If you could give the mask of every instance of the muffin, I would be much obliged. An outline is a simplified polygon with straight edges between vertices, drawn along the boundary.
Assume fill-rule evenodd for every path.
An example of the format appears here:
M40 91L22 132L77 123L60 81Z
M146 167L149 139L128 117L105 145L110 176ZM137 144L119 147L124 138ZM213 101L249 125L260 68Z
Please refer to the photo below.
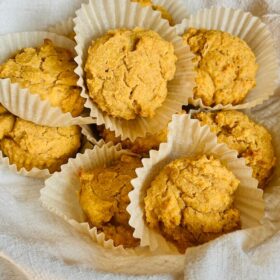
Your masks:
M241 112L233 110L232 111L204 112L194 114L193 117L201 121L201 123L210 127L211 131L217 134L218 140L220 143L224 143L228 145L228 147L237 151L239 156L244 158L247 165L253 169L253 177L259 181L259 187L264 188L268 180L271 175L276 162L274 150L272 143L272 137L265 127L254 122L248 118L248 116Z
M0 104L0 141L7 135L10 133L14 126L15 118L12 114L11 114Z
M92 99L102 111L113 117L131 120L140 117L152 118L155 114L156 110L161 107L167 96L167 82L173 79L176 69L176 62L177 58L174 53L174 48L172 43L168 42L163 39L154 31L136 28L132 30L126 29L112 30L100 38L92 42L88 50L88 55L85 66L86 79L89 95Z
M245 41L228 33L216 30L209 30L190 28L184 33L183 38L184 42L189 45L191 50L196 57L195 60L197 64L196 70L197 74L196 81L196 86L194 89L194 99L201 98L205 106L214 106L218 104L226 105L229 104L235 105L239 104L244 100L248 93L256 84L256 74L258 67L255 55Z
M78 126L55 128L40 126L16 117L6 111L4 114L0 114L0 148L4 156L8 157L11 164L15 164L18 170L24 168L29 171L33 168L44 169L48 169L52 173L60 170L60 165L67 163L68 159L76 154L81 144L81 132Z
M45 39L43 45L37 48L26 48L21 50L13 57L0 66L0 78L2 79L9 78L12 83L18 83L21 88L27 88L33 94L38 94L43 100L47 100L55 107L59 107L65 113L70 112L74 118L82 113L84 106L84 100L80 95L80 89L77 85L78 76L73 72L77 65L76 64L73 55L69 50L63 48L55 47L51 40Z
M81 187L79 195L80 204L91 226L96 227L99 232L104 232L106 240L111 239L113 240L115 246L123 245L126 248L139 246L139 240L133 237L133 230L128 223L130 217L126 209L129 203L128 193L132 190L132 186L130 182L136 176L135 169L141 166L141 162L139 158L133 157L126 155L122 155L120 159L105 167L99 167L88 171L82 170L80 173L80 181Z
M120 137L116 137L114 132L104 128L104 126L99 126L98 129L100 137L107 143L112 142L116 145L120 143L121 143L123 149L127 149L133 152L134 153L139 154L142 156L146 156L148 155L150 150L158 150L160 144L167 141L167 129L164 129L154 134L148 134L144 137L138 137L132 142L131 140L127 139L122 141Z
M147 191L144 201L145 218L149 227L159 232L168 240L175 244L180 252L184 253L186 248L204 243L213 239L223 234L236 230L240 228L240 213L234 206L234 194L239 186L239 181L232 172L227 169L220 161L212 156L203 155L189 158L181 158L173 161L164 167L151 183Z
M171 15L169 13L163 6L155 5L152 4L154 3L150 0L130 0L133 2L138 2L140 5L145 6L152 6L152 9L161 13L161 17L169 21L170 25L174 25L174 22Z

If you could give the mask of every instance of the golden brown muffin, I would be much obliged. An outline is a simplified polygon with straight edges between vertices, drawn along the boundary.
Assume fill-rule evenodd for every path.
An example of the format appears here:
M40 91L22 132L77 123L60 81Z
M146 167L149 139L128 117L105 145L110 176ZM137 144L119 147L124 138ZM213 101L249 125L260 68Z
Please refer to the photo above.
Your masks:
M148 133L146 137L137 137L135 141L133 142L128 139L121 141L121 137L116 137L114 132L104 128L104 126L99 126L98 128L99 134L106 143L111 142L113 142L115 146L116 145L120 143L121 143L123 149L127 149L135 153L139 154L143 156L148 155L150 150L158 150L160 144L167 141L167 129L164 129L155 134L149 134Z
M136 177L135 169L141 166L141 162L139 158L123 155L120 160L113 162L109 167L101 167L88 171L81 170L80 176L81 188L79 198L81 206L87 218L92 226L97 227L99 232L104 232L106 239L112 239L115 246L123 245L125 247L135 247L139 245L139 240L133 237L133 230L128 223L130 217L126 209L129 203L128 193L132 190L131 180Z
M29 171L33 168L43 169L47 169L52 173L60 170L60 165L67 163L68 159L76 154L81 144L81 132L78 126L55 128L37 125L19 118L14 118L13 126L9 133L5 133L4 137L0 140L0 147L4 155L8 157L11 164L16 164L18 170L24 168Z
M8 112L0 103L0 114L7 113Z
M80 89L77 85L78 76L73 72L77 65L76 64L72 54L69 50L57 47L56 48L50 40L46 39L41 47L35 48L26 48L20 51L12 58L0 66L0 78L10 78L12 83L19 83L20 87L24 88L28 88L31 93L40 95L43 100L48 100L52 106L60 107L63 112L70 112L74 117L79 115L82 113L84 106L84 100L80 95Z
M148 226L161 232L165 238L174 243L183 254L188 246L198 245L213 239L223 234L240 228L240 216L239 212L233 205L234 194L238 187L239 182L232 172L227 169L219 160L209 156L204 155L191 158L183 158L175 160L164 167L157 177L153 180L144 200L145 208L145 215Z
M127 29L113 30L93 42L89 48L85 68L87 85L89 90L89 95L101 110L114 117L118 117L128 120L134 119L139 116L152 118L155 114L155 111L160 107L165 100L167 95L167 82L173 79L176 68L175 64L177 59L174 53L174 48L172 43L165 41L154 31L136 28L132 30Z
M70 39L74 41L75 41L75 39L76 33L74 31L70 31L72 32L69 32L66 36Z
M253 169L253 177L259 181L259 187L264 188L268 179L271 175L276 162L274 150L272 143L272 137L266 128L254 122L248 118L248 116L241 112L233 110L231 111L224 111L209 113L200 112L193 116L202 122L202 124L210 126L211 131L217 134L218 140L220 143L224 143L228 145L228 147L237 151L239 156L245 158L246 164Z
M0 104L0 140L2 140L13 128L15 120L15 117L11 114Z
M142 6L152 6L152 9L161 13L161 17L169 21L170 25L174 25L174 22L171 15L170 14L163 6L155 5L152 4L154 3L150 0L130 0L133 2L137 2Z
M226 105L231 104L235 105L241 103L249 92L257 84L255 79L258 66L256 63L256 57L246 42L237 37L225 32L214 30L208 30L189 28L183 36L185 43L189 45L191 50L196 56L195 60L198 64L196 69L197 73L196 82L196 86L194 89L194 98L201 98L204 104L208 106L214 106L218 104Z

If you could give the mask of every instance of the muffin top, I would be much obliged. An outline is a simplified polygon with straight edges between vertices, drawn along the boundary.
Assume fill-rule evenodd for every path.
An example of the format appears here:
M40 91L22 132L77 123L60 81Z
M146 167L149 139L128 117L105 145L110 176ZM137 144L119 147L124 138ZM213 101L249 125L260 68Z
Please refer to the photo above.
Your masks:
M88 50L88 55L85 67L87 85L89 90L89 95L101 110L112 116L130 120L138 117L153 117L156 110L162 105L166 98L167 94L167 81L172 80L176 69L175 64L177 59L174 53L174 48L172 43L168 42L163 39L154 31L136 28L132 30L124 29L112 30L100 38L92 42Z
M183 36L183 40L189 45L191 50L196 56L195 60L198 64L196 69L197 73L196 82L196 86L194 89L194 98L201 98L204 104L208 106L214 106L218 104L226 105L231 104L235 105L241 103L249 92L256 84L255 78L258 67L255 55L245 41L237 37L225 32L214 30L208 30L189 28Z
M148 6L152 5L152 1L150 0L131 0L132 2L136 2L143 6Z
M4 155L8 157L11 163L15 163L18 169L23 167L28 170L30 170L34 167L41 169L49 169L50 173L60 170L60 166L68 161L68 158L76 154L81 144L81 135L80 128L77 126L54 128L44 126L40 126L13 116L8 114L13 121L12 123L9 123L9 132L3 136L0 142L0 147Z
M128 139L122 141L120 137L116 137L114 132L107 129L106 129L102 126L103 127L99 127L98 126L99 134L106 143L111 142L113 142L115 146L116 144L121 143L123 149L127 149L133 152L141 155L144 156L148 154L150 150L158 150L160 144L167 141L167 129L164 129L154 134L148 134L144 137L137 137L133 142Z
M2 140L5 136L9 134L9 132L13 129L15 120L15 117L11 114L0 104L0 140Z
M74 60L73 55L69 50L63 48L55 47L50 39L45 39L43 45L37 48L26 48L21 50L12 58L0 66L0 78L10 78L12 83L18 83L23 88L28 88L29 91L34 94L39 94L42 99L50 102L52 106L60 107L63 112L70 112L74 117L80 115L83 110L84 99L80 95L80 89L77 85L78 76L73 72L77 65Z
M239 228L240 222L239 211L233 207L234 194L238 187L239 181L232 172L227 169L220 161L212 156L203 155L189 158L181 158L173 161L164 167L157 177L153 180L148 190L144 200L145 208L145 215L148 226L161 232L166 238L174 243L178 248L180 252L184 252L187 247L203 243L208 241L224 233Z
M4 108L6 107L3 107L0 103L0 114L7 113L8 111Z
M131 180L136 177L135 169L141 166L141 162L139 158L133 157L126 155L122 155L120 159L114 162L107 167L100 167L87 171L82 170L80 174L81 189L79 197L81 206L91 225L104 232L106 239L113 239L115 246L122 245L125 247L134 247L139 245L139 240L133 237L133 230L128 223L130 217L126 209L129 203L128 193L132 190Z
M201 121L205 125L209 125L212 132L217 133L218 141L227 144L229 148L236 150L239 156L245 158L246 164L253 169L253 177L259 181L259 187L263 188L266 185L267 181L271 174L275 165L276 161L274 150L272 143L272 137L265 127L254 122L248 118L248 116L241 112L233 110L232 111L204 112L194 114L194 117Z
M162 6L157 5L153 5L153 2L150 0L130 0L133 2L138 2L140 5L145 6L152 6L153 10L159 11L161 13L161 17L169 21L170 25L174 25L174 23L172 17L168 11Z

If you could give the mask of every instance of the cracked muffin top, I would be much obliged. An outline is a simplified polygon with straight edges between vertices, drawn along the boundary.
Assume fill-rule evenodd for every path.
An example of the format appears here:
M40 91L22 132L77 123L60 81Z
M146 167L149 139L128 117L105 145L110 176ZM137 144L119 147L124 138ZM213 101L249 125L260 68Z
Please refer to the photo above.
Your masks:
M73 55L69 50L59 47L55 47L51 40L45 38L43 45L37 48L26 48L21 50L12 58L0 66L0 78L10 78L12 83L18 83L21 88L27 88L33 94L38 94L43 100L47 100L55 107L60 107L64 113L69 112L75 117L81 114L83 110L84 100L80 95L80 89L77 85L78 76L73 72L77 65L76 64Z
M70 157L74 157L81 145L81 132L78 126L55 128L37 125L27 121L20 119L5 111L4 113L0 113L0 148L4 156L8 157L11 164L16 164L18 170L24 168L29 171L33 168L43 169L47 169L52 173L59 170L61 165L66 163Z
M158 150L160 144L167 141L167 129L164 129L154 134L148 134L144 137L138 137L132 142L131 140L127 139L122 141L120 137L116 137L114 132L104 128L104 126L99 126L98 128L99 134L103 140L107 143L112 142L116 145L120 143L121 143L123 149L127 149L134 153L144 156L148 155L150 150Z
M253 177L259 181L259 187L264 188L268 180L271 175L276 162L274 150L272 143L272 137L266 128L261 125L254 122L248 118L248 116L241 112L233 110L232 111L204 112L194 114L193 117L201 121L201 123L210 127L211 131L218 135L218 142L227 144L229 148L237 151L239 156L245 158L246 164L253 169Z
M152 182L144 199L145 209L145 216L148 226L160 232L168 240L175 244L180 252L184 253L187 247L201 244L240 227L240 215L238 210L233 206L234 194L238 187L239 181L232 172L225 167L220 161L212 156L203 155L190 158L181 158L173 161L164 167Z
M82 170L80 174L80 179L81 187L79 196L80 204L88 220L92 226L97 227L99 232L104 232L106 239L112 239L115 246L123 245L125 247L135 247L139 245L139 240L133 237L133 230L128 223L130 217L126 209L129 203L128 193L132 190L131 180L136 177L135 169L141 166L141 162L139 158L133 157L126 155L122 155L120 159L112 163L106 167L101 167L86 171Z
M145 117L150 118L154 116L157 108L161 107L167 96L167 82L174 78L176 67L175 65L177 58L174 53L174 48L172 43L168 42L163 39L154 31L136 28L132 30L124 29L112 30L100 38L92 42L88 50L88 55L85 66L86 80L89 91L89 95L101 110L112 116L128 120L134 119L138 117Z
M150 150L158 150L161 143L163 143L167 142L168 124L167 124L166 128L163 129L153 134L149 133L147 133L145 137L137 137L134 142L128 139L122 140L121 141L121 137L117 137L115 136L115 132L105 128L103 124L103 126L97 126L97 128L99 135L106 143L111 142L113 142L114 145L121 144L123 149L127 149L134 153L138 154L144 157L145 157L149 154ZM180 114L186 114L186 110L181 110Z
M174 25L174 22L171 15L170 14L163 6L155 5L152 4L154 3L150 0L130 0L133 2L138 2L140 5L145 6L152 6L152 9L161 13L161 17L164 19L168 20L170 25Z
M233 105L240 104L244 99L248 93L256 84L256 74L258 67L255 55L245 41L237 37L225 32L214 30L209 30L190 28L184 33L183 38L184 42L189 45L191 50L196 56L195 61L197 65L196 69L197 73L196 82L196 86L194 89L194 99L201 98L204 105L209 106L233 104Z

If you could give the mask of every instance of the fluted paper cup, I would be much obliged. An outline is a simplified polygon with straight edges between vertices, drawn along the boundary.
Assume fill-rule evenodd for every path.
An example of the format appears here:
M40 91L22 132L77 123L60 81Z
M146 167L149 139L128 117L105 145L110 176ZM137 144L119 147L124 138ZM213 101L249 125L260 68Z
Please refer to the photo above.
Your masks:
M1 148L0 150L0 166L2 165L7 167L13 172L19 175L36 178L40 178L42 179L50 177L51 175L50 171L47 169L32 168L30 171L25 168L18 169L16 165L11 163L10 162L9 158L2 153ZM84 153L87 149L91 149L96 145L101 145L105 142L101 141L97 141L94 135L91 131L89 127L86 125L82 125L81 128L82 137L81 142L81 146L77 154Z
M72 40L74 40L75 35L74 30L74 26L73 17L69 17L69 18L63 21L58 22L57 24L53 25L48 28L48 32L54 33L67 37Z
M52 106L48 100L42 100L39 95L30 93L27 89L21 88L18 83L11 83L11 79L0 79L0 101L6 109L15 115L25 120L27 120L40 125L45 125L53 127L58 127L94 123L94 119L87 117L74 117L69 113L63 113L60 108ZM75 42L65 37L49 32L39 32L35 31L33 32L28 32L16 33L0 36L0 64L4 63L18 51L27 47L37 47L43 44L45 38L47 38L53 41L54 45L60 47L68 49L74 54Z
M88 235L97 243L105 248L117 250L121 253L134 254L139 253L144 250L135 248L124 249L123 245L115 247L112 239L106 240L103 232L98 233L97 228L95 227L91 228L85 216L79 203L79 199L78 195L80 188L79 173L81 169L86 170L106 165L119 158L124 154L132 154L126 150L122 150L120 145L113 146L112 142L104 144L104 141L102 146L97 146L92 150L87 150L84 154L80 154L74 159L70 159L67 165L62 166L61 172L56 173L45 182L45 186L41 191L41 195L40 199L44 207L65 220L79 231Z
M181 22L189 16L189 14L185 4L180 0L153 0L153 5L159 6L165 8L171 16L174 23L177 24L181 23ZM49 27L48 30L50 32L65 36L73 40L75 35L74 30L74 26L73 17L69 17L69 18L63 21L61 21L56 24Z
M256 87L249 91L246 97L241 104L235 105L230 104L226 105L218 104L212 108L204 105L202 99L194 99L190 102L196 106L198 106L212 110L225 109L240 109L251 108L262 103L274 94L279 78L279 62L275 48L274 49L273 39L269 30L265 24L258 18L247 12L240 10L236 10L228 8L216 7L211 7L213 8L200 10L195 14L186 19L179 25L177 25L177 32L181 35L189 28L220 30L231 34L240 38L246 42L252 50L256 57L256 62L259 66L256 76Z
M246 166L244 158L237 158L237 152L228 148L225 144L218 144L216 135L210 132L209 126L201 126L197 120L192 120L189 115L174 115L172 121L169 125L168 130L168 139L167 143L161 144L159 151L150 151L150 158L142 160L143 167L136 170L137 174L137 178L133 179L131 182L134 188L129 194L130 203L127 209L131 217L129 223L135 230L134 237L141 239L141 246L149 246L152 251L160 249L165 252L177 252L175 246L168 242L162 235L148 227L144 219L144 198L149 187L152 181L164 167L166 165L177 158L200 155L211 155L220 160L229 170L233 172L240 182L240 184L235 194L234 203L241 215L241 219L242 229L257 226L264 213L263 191L257 188L257 180L252 177L252 169Z
M104 125L108 129L115 132L116 136L121 136L122 140L128 138L133 141L138 137L143 137L147 134L164 128L171 119L173 113L180 112L183 104L185 104L189 97L193 96L192 90L194 86L194 74L192 62L193 56L188 47L184 45L182 40L176 33L176 27L170 27L167 21L161 18L160 13L156 12L150 7L142 7L136 3L132 3L128 0L117 0L113 1L109 0L97 1L92 0L87 4L82 5L81 9L76 12L77 17L74 20L77 45L75 49L77 53L76 61L78 65L75 71L79 76L78 84L82 89L81 95L87 100L84 106L90 109L90 115L95 118L97 125ZM84 65L87 57L87 50L92 41L105 34L108 30L122 28L134 28L139 27L153 30L166 40L170 42L174 45L175 53L178 59L176 66L176 71L174 79L168 83L168 94L166 99L162 106L156 112L155 118L144 118L138 117L133 120L126 120L112 117L100 110L88 95L85 83Z

